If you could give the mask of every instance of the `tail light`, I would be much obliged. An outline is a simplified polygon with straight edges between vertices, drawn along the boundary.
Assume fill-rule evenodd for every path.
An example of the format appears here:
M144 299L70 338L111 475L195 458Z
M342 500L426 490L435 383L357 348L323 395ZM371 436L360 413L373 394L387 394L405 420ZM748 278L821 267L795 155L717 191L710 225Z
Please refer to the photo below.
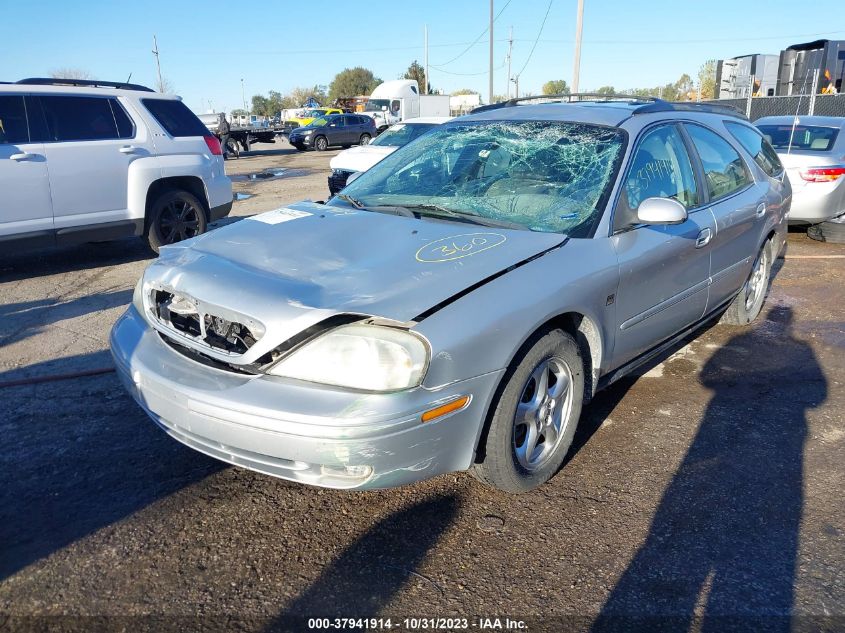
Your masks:
M803 180L810 182L829 182L834 181L845 174L845 166L833 166L831 167L824 167L810 168L800 171L800 175Z
M208 147L212 154L218 156L222 155L222 151L219 139L212 135L207 135L203 137Z

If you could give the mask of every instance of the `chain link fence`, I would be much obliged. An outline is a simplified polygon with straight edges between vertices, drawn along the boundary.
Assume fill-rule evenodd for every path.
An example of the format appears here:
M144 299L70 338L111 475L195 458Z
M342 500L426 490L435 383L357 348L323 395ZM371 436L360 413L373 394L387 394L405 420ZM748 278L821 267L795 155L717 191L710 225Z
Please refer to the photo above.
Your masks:
M820 95L802 95L710 100L703 102L716 105L732 107L741 113L746 114L752 122L766 116L788 116L801 115L834 116L845 117L845 94L829 95Z

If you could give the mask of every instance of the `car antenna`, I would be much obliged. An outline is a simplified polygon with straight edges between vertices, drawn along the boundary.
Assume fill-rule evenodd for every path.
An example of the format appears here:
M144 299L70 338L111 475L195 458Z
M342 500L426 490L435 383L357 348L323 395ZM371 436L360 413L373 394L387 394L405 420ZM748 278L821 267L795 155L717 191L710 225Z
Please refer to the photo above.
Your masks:
M125 85L128 85L130 81L132 76L132 72L130 72L128 77L125 83Z
M794 136L795 128L797 127L799 114L800 110L801 100L805 91L810 70L808 66L799 96L798 102L791 129L787 151L787 155L790 155Z

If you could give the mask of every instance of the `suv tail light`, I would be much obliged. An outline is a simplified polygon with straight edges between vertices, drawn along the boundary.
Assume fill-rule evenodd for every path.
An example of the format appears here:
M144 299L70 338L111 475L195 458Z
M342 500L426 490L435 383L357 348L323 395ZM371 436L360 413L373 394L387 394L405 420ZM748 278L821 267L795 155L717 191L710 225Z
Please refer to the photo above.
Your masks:
M203 137L208 147L212 154L218 156L222 155L222 151L219 139L212 135L207 135Z
M831 167L826 167L810 168L800 171L800 175L803 180L810 182L829 182L834 181L845 174L845 166L833 166Z

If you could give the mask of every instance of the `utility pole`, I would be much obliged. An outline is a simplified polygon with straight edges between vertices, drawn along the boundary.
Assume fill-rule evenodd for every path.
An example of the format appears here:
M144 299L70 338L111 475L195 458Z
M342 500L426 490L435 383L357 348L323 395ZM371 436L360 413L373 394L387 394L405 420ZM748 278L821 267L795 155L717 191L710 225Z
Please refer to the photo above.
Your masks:
M243 109L244 111L248 112L246 104L244 86L244 80L245 79L241 78L242 95L242 99Z
M507 74L508 80L506 84L508 97L510 94L511 72L512 47L513 43L513 28L511 25L509 33L507 61Z
M154 55L156 60L158 79L158 86L159 92L162 92L164 87L162 79L160 63L159 56L159 51L157 46L157 42L156 35L154 35L154 47L152 52Z
M574 64L572 88L572 93L579 93L579 87L580 62L583 18L584 0L578 0L578 6L576 22L576 32L575 43Z
M494 92L493 66L494 64L494 33L493 29L494 25L494 0L490 0L489 15L489 103L493 104Z
M422 93L428 95L429 74L428 51L429 50L428 43L428 29L427 24L424 27L424 66L425 64L424 73L424 85L422 88Z

